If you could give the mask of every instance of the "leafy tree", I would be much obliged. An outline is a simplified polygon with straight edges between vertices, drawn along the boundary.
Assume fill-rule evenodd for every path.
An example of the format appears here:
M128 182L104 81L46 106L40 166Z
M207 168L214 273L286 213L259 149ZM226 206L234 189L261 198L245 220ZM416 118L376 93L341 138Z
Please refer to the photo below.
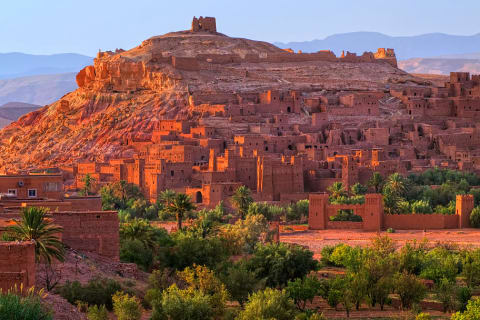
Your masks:
M353 195L355 196L364 195L367 193L368 189L367 187L359 183L355 183L355 184L351 186L350 190Z
M472 289L468 287L458 287L457 290L456 295L458 303L458 310L462 312L465 311L468 304L472 296Z
M142 270L146 271L150 270L153 264L154 252L143 243L139 240L136 239L132 240L125 240L121 241L120 252L120 260L123 262L136 263Z
M230 254L239 254L244 252L249 253L253 252L258 242L262 240L269 241L271 237L269 224L266 218L262 215L249 215L243 220L239 220L233 225L226 225L221 228L221 239L227 244Z
M289 297L285 290L280 291L271 288L267 288L263 291L259 291L251 295L243 311L242 310L236 320L266 319L287 320L294 319L296 311L295 305Z
M363 271L358 273L351 273L347 274L347 279L348 279L351 292L351 298L352 302L355 306L356 310L359 310L361 304L365 299L367 295L368 289L368 281L366 276Z
M228 298L228 293L224 285L215 275L213 271L204 266L195 265L192 267L187 267L183 272L177 272L179 278L183 280L188 286L187 290L194 292L198 291L209 297L209 303L216 315L221 315L223 311Z
M104 210L114 210L125 209L129 208L129 204L133 202L134 200L143 198L143 195L140 190L137 186L131 183L122 180L107 185L101 188L100 192L102 199L102 206Z
M358 247L352 247L344 244L340 244L342 245L337 246L331 254L329 260L333 262L337 266L342 266L346 268L351 271L356 272L360 269L363 263L363 252L362 248Z
M134 296L130 296L122 292L116 292L112 297L114 314L115 314L118 320L140 320L142 313L139 299Z
M424 200L417 200L411 204L411 207L412 213L421 214L429 214L433 213L433 211L431 207L429 202Z
M458 266L459 264L458 257L456 256L446 249L441 247L437 247L428 252L425 256L425 265L421 274L420 274L422 278L433 280L437 285L443 278L447 278L450 282L454 282L457 274L458 274Z
M242 218L243 219L246 215L249 207L253 200L250 189L243 185L238 188L235 191L232 197L232 204L236 207Z
M468 287L473 287L480 284L480 248L475 250L469 250L465 252L465 256L462 260L462 274L465 278L466 283Z
M53 259L64 262L64 247L58 236L64 230L61 228L54 225L46 216L48 211L47 208L29 207L22 209L21 220L19 221L15 221L15 225L7 228L8 237L13 240L26 241L33 241L35 244L36 261L51 263Z
M455 284L450 281L446 278L442 278L436 286L435 291L435 295L438 301L442 302L443 308L443 312L451 311L455 308L456 304L456 291Z
M280 216L284 214L284 208L265 203L253 202L249 205L247 212L247 215L256 215L260 214L264 216L267 220L271 221L278 220Z
M160 299L153 301L153 307L152 320L162 320L166 319L173 320L208 320L212 319L214 315L214 311L211 305L209 296L197 290L184 290L180 289L174 284L163 292Z
M347 191L346 191L344 186L342 182L334 182L332 185L327 188L327 190L330 194L330 196L332 199L336 199L341 197L345 197L347 195Z
M289 281L287 284L286 291L289 296L294 302L297 307L301 312L305 311L307 302L312 302L315 296L319 295L321 288L321 283L316 277L312 276L308 276L302 279L298 278L293 281Z
M167 189L163 191L158 195L157 202L162 204L163 206L168 207L173 201L176 198L177 194L174 190L170 189Z
M266 285L271 287L284 286L291 280L298 278L302 278L312 271L318 269L318 262L313 257L313 252L298 245L294 245L282 243L274 243L265 245L257 244L253 256L248 262L248 268L253 271L261 278L266 278Z
M385 186L384 186L382 194L383 194L383 200L384 206L386 213L390 214L397 213L400 211L400 204L403 203L404 199L399 196L387 185Z
M424 285L415 275L409 274L405 271L396 275L394 281L394 285L395 291L400 297L402 309L406 309L410 308L413 304L418 303L423 299L426 293L426 289Z
M405 194L407 186L407 182L403 176L398 173L393 173L395 174L390 175L387 180L384 188L388 188L392 193L399 197L403 197Z
M93 194L92 190L93 186L93 184L95 181L95 179L91 177L92 176L88 173L87 173L82 180L84 184L84 186L82 190L81 189L81 194L84 194L82 195L87 196Z
M372 176L368 182L368 185L374 188L376 194L377 193L381 193L384 183L384 179L380 173L376 172L374 172Z
M245 302L248 300L248 296L252 293L261 289L265 288L265 281L257 278L256 274L248 269L245 263L242 261L229 266L226 271L220 275L220 278L225 285L227 290L232 298L236 301L243 307Z
M469 301L467 305L466 310L463 312L458 312L452 315L451 320L480 320L480 298L476 298L474 299Z
M476 228L480 228L480 206L476 206L472 211L470 215L470 222L472 227Z
M143 219L136 218L126 223L121 224L119 232L121 240L138 240L143 243L146 247L151 248L154 246L153 232L153 228L151 227L149 222Z
M195 205L191 202L191 198L187 195L182 193L178 193L175 197L166 207L167 211L176 217L177 223L177 229L180 230L182 229L182 222L185 215L195 209Z
M351 310L353 306L353 293L349 283L350 280L352 280L349 276L341 277L343 276L338 276L330 281L328 294L327 301L328 304L333 307L337 310L337 307L340 303L344 306L346 313L348 319Z
M399 259L399 271L405 271L412 274L419 275L422 271L424 267L425 263L426 247L425 248L426 243L417 243L415 239L413 242L407 242L400 250L398 259Z

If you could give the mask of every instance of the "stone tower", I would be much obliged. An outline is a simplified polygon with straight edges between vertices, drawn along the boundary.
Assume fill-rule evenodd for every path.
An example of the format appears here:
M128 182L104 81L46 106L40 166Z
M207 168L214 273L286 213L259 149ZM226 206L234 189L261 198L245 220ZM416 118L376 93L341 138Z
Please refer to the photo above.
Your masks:
M470 215L474 207L474 199L473 195L457 195L456 198L456 215L458 215L459 222L458 226L460 229L463 228L469 228L470 226Z
M205 17L200 16L198 19L195 17L193 18L192 23L191 31L194 32L201 32L201 31L205 32L216 33L216 19L213 17Z

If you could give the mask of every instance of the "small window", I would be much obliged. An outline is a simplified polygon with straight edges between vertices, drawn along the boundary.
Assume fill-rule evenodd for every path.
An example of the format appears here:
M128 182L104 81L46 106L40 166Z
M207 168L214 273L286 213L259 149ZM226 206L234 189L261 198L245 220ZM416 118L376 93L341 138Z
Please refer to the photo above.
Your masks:
M37 197L37 189L28 189L28 196L29 198L33 198Z
M17 196L17 189L8 189L8 194L10 195Z

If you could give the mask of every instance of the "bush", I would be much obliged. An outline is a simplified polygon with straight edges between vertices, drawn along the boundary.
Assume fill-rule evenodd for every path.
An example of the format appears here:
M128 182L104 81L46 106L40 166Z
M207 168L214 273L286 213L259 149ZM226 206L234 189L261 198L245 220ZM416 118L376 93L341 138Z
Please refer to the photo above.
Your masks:
M68 281L58 289L58 293L70 303L75 304L79 301L88 303L88 305L105 305L108 310L112 310L113 306L112 295L122 290L122 286L116 281L112 279L92 279L85 286L76 281L72 282Z
M480 206L476 206L472 211L470 215L470 222L472 227L476 228L480 228Z
M452 315L451 320L476 320L480 319L480 298L475 298L477 299L470 300L467 305L466 310L463 312L458 312Z
M145 271L149 271L152 266L153 262L153 251L147 247L139 240L135 239L136 240L125 240L121 242L120 253L120 260L123 262L128 262L137 264L139 267Z
M456 292L458 304L458 310L462 311L461 312L465 311L469 301L471 299L472 295L472 290L468 287L459 287Z
M112 297L114 314L116 315L118 320L138 320L142 317L142 313L140 305L140 301L134 296L130 296L122 292L116 292Z
M258 244L256 248L253 256L247 263L249 270L256 272L257 276L266 279L266 285L271 287L284 286L291 280L304 277L313 270L318 269L318 262L313 257L313 252L298 245L291 245L283 243L276 243L264 245Z
M413 304L418 303L423 299L426 293L426 289L423 283L414 275L408 273L404 271L404 272L396 275L394 282L394 287L396 292L400 297L402 308L406 309L410 308Z
M432 319L430 315L431 314L425 313L421 312L423 313L419 313L415 318L415 320L430 320Z
M26 320L36 320L40 319L45 320L52 320L53 318L52 314L42 303L40 296L29 294L26 296L17 295L11 292L6 293L0 293L0 319L5 320L17 319Z
M108 313L106 308L104 305L100 306L95 305L89 307L87 312L87 316L88 320L108 320Z
M388 233L395 233L395 229L391 228L389 228L385 231Z
M331 222L332 221L344 221L361 222L363 221L361 216L353 214L353 210L339 210L338 214L329 218Z
M414 201L411 205L411 209L412 213L421 214L429 214L433 213L433 211L428 201L420 200L416 200L418 201Z
M259 291L251 295L244 309L237 318L237 320L265 319L288 320L294 319L295 315L295 306L284 290L280 291L271 288L267 288L263 291Z
M174 284L164 291L160 299L153 302L153 311L151 320L162 320L166 319L173 320L210 320L214 315L214 310L211 305L209 296L204 294L198 290L181 290Z

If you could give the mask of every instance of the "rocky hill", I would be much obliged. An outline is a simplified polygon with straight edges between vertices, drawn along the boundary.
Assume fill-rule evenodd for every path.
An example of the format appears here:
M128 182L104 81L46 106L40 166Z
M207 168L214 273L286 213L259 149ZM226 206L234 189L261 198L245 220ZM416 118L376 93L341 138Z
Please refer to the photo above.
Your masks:
M0 168L14 170L67 164L81 159L98 159L106 155L118 157L132 153L125 144L126 139L147 140L159 119L188 119L200 116L193 111L193 106L207 100L211 103L227 103L230 96L241 93L245 94L267 90L291 90L308 91L326 89L359 90L382 90L392 85L413 84L425 84L424 80L415 77L395 67L396 62L377 60L372 53L359 57L348 55L342 60L327 52L310 55L302 55L289 53L269 43L229 37L214 31L181 31L150 38L137 47L128 51L100 52L92 65L81 70L76 77L79 88L55 102L27 115L0 131Z

